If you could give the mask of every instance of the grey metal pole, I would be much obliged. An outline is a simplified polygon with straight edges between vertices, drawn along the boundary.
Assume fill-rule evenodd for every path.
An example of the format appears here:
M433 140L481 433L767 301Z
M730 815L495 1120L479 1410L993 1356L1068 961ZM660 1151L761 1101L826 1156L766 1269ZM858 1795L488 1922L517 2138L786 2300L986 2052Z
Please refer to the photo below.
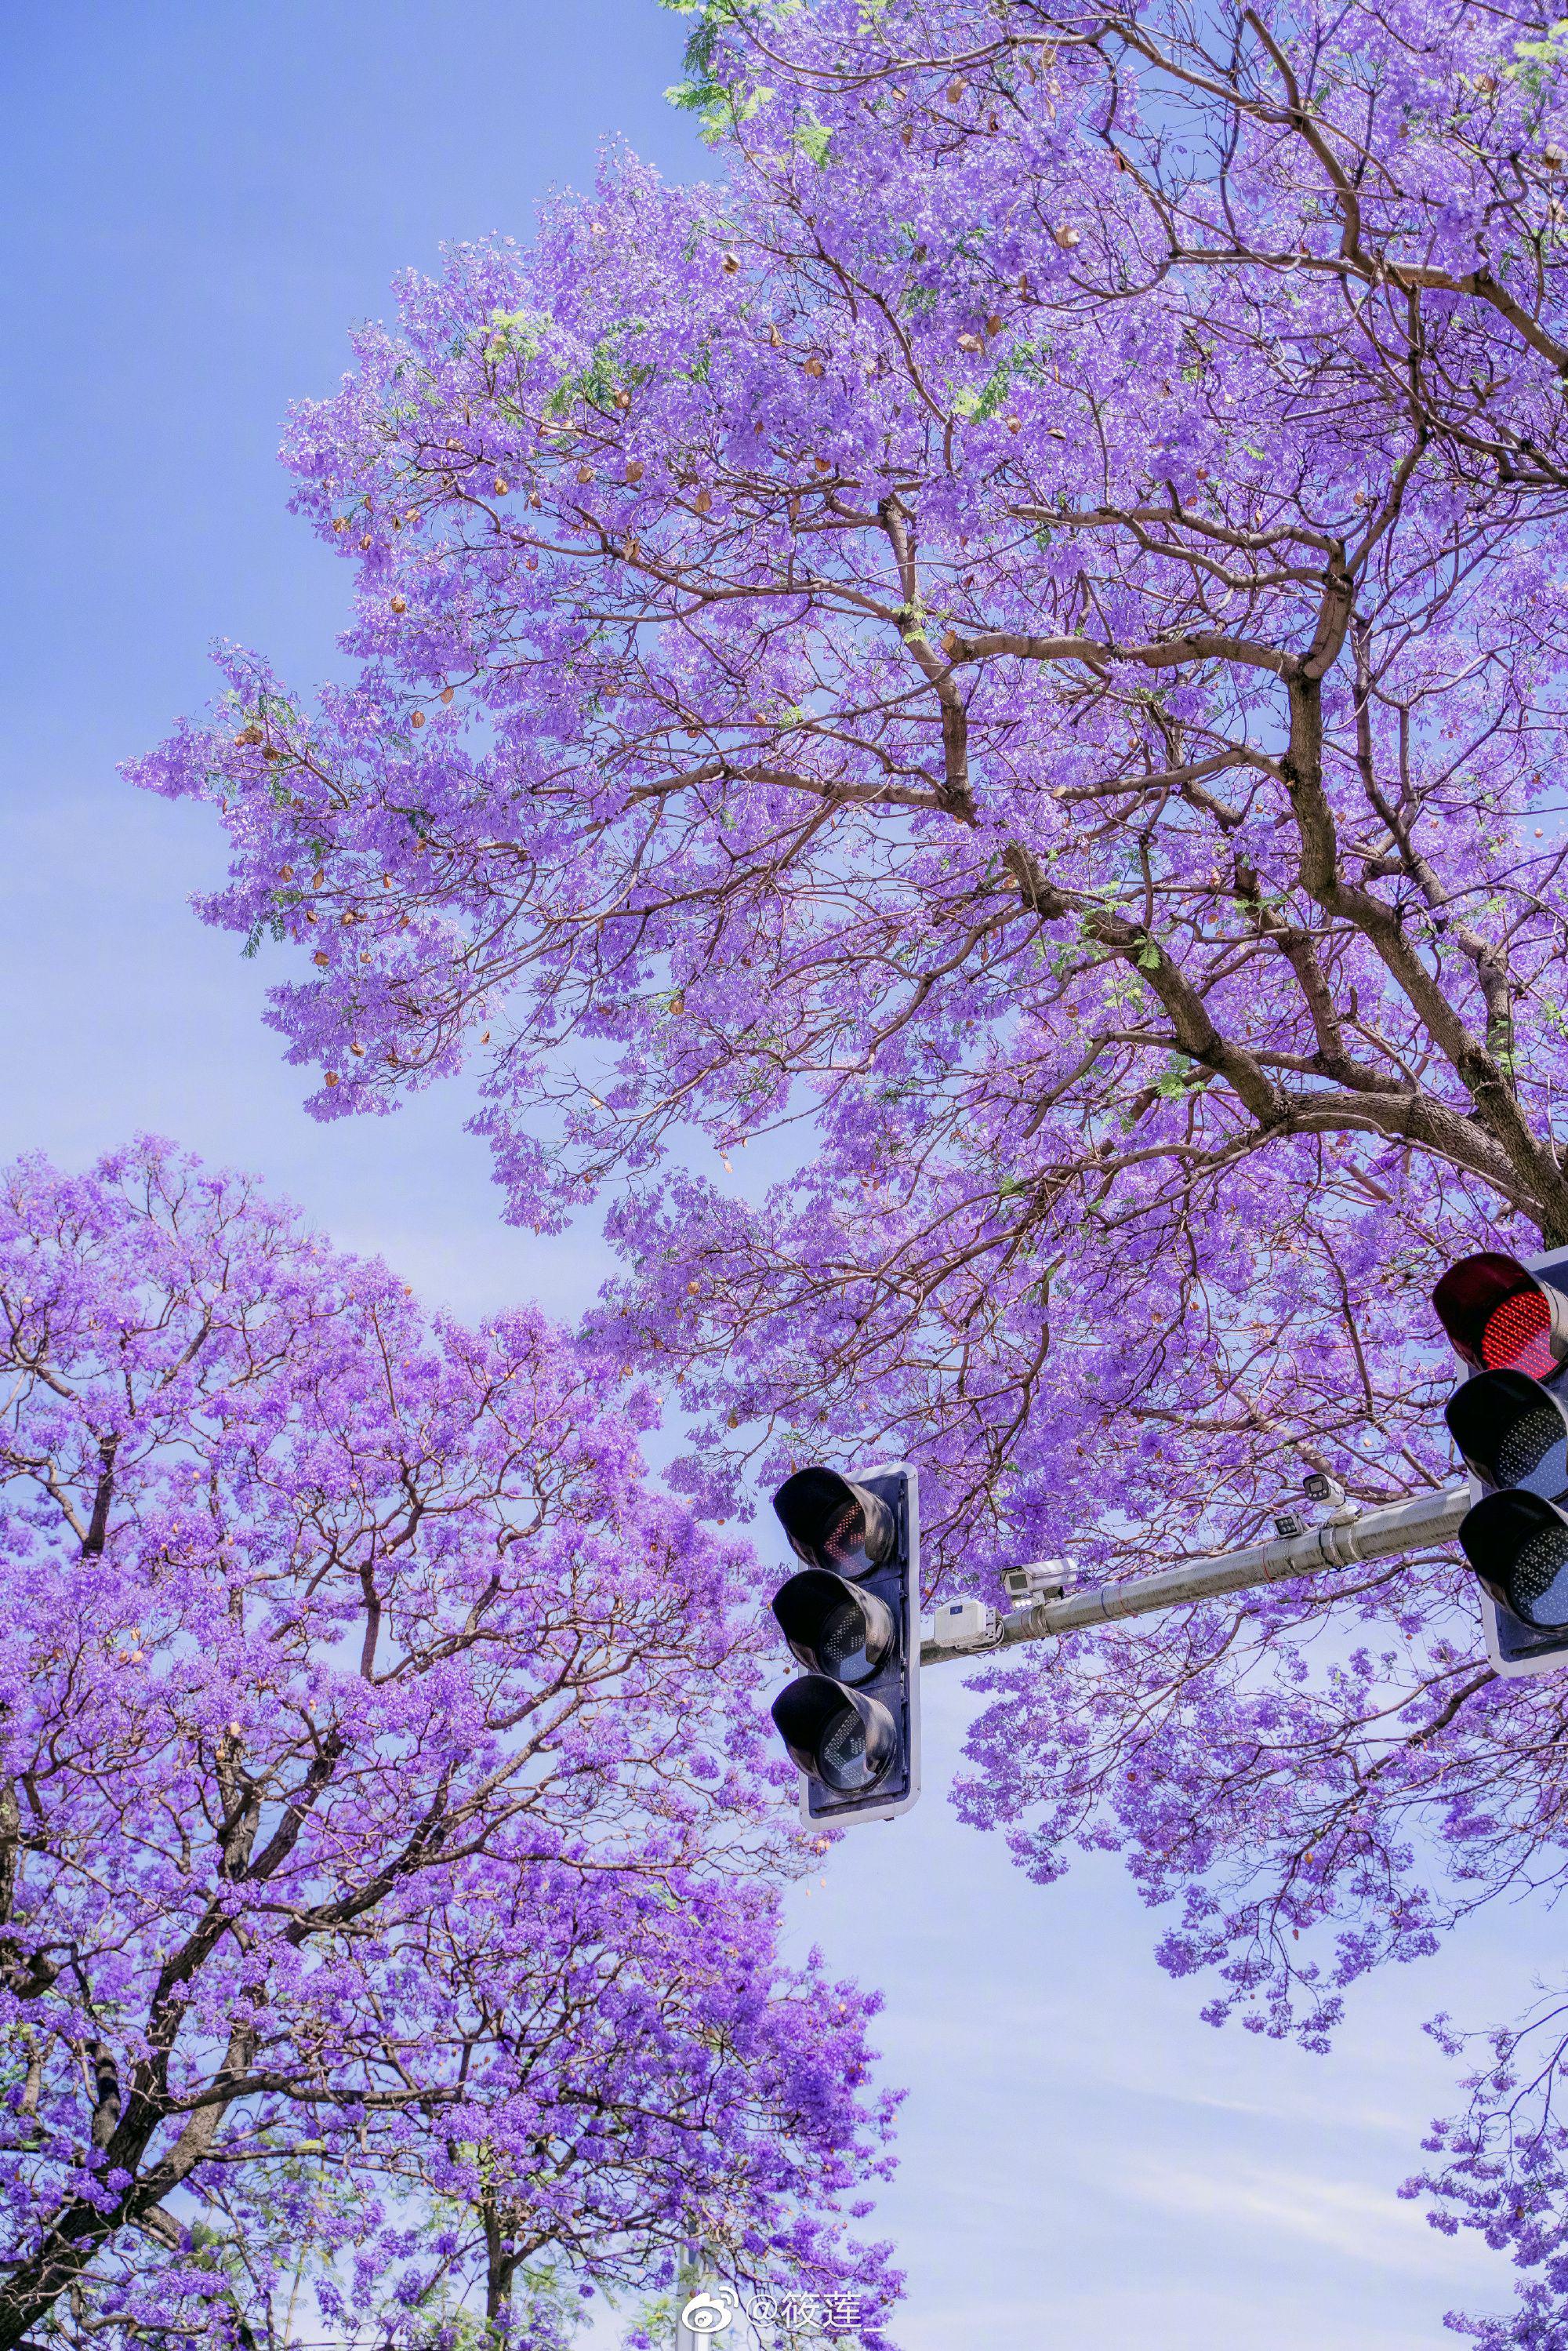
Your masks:
M695 2241L687 2243L677 2271L677 2315L675 2330L677 2351L696 2351L704 2338L695 2330L687 2327L681 2314L686 2303L701 2290L700 2249Z
M922 1666L969 1657L1023 1642L1069 1633L1206 1598L1440 1543L1453 1535L1473 1499L1469 1488L1461 1484L1310 1529L1306 1532L1184 1564L1161 1573L1040 1601L1000 1615L993 1637L980 1644L952 1646L933 1639L921 1645Z

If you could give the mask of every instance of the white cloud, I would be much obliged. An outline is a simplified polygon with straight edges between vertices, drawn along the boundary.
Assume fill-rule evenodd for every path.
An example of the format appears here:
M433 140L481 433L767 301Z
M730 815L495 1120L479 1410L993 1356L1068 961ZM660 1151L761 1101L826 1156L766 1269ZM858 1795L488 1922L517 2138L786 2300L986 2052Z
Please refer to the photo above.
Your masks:
M1122 2196L1223 2229L1262 2230L1319 2246L1341 2257L1431 2274L1436 2269L1485 2277L1490 2286L1500 2282L1500 2265L1471 2240L1449 2238L1429 2229L1417 2204L1403 2201L1376 2181L1325 2176L1302 2169L1208 2163L1201 2169L1176 2170L1147 2163L1118 2168L1115 2186Z

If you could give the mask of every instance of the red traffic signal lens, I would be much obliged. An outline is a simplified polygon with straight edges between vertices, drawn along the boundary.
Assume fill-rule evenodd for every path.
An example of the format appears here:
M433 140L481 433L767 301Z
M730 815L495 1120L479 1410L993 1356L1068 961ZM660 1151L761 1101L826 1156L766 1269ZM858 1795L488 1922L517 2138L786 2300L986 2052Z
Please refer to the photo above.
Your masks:
M1460 1357L1480 1370L1514 1369L1538 1379L1551 1377L1562 1361L1568 1340L1568 1309L1515 1259L1502 1252L1480 1252L1460 1260L1443 1276L1433 1291L1433 1302L1445 1332Z
M893 1511L879 1497L823 1466L812 1464L793 1475L775 1493L772 1503L794 1552L808 1564L852 1576L861 1575L896 1554L897 1529Z
M1490 1368L1511 1368L1524 1371L1536 1377L1538 1365L1543 1370L1553 1362L1549 1343L1552 1318L1544 1297L1539 1291L1517 1293L1505 1300L1489 1316L1482 1329L1480 1346L1482 1361Z

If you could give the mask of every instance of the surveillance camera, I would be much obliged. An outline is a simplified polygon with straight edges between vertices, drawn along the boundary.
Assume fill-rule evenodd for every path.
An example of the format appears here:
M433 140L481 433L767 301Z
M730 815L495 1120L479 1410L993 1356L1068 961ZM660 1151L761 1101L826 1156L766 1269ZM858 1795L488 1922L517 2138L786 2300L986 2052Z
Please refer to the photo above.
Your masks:
M1040 1600L1061 1597L1071 1589L1076 1572L1074 1562L1069 1559L1060 1558L1033 1562L1003 1570L1001 1583L1010 1603L1016 1607L1025 1606Z
M1347 1523L1360 1515L1361 1506L1350 1500L1343 1486L1339 1480L1327 1473L1313 1471L1303 1479L1303 1492L1308 1499L1318 1504L1327 1504L1329 1523L1337 1525Z

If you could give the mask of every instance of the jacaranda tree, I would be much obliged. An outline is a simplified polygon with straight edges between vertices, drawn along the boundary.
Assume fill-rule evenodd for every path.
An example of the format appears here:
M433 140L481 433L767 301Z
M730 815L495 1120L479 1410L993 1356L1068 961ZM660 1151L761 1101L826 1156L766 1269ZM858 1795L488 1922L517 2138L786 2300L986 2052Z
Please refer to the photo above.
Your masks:
M868 2088L864 1997L777 1958L774 1808L758 1760L746 1558L650 1486L637 1458L647 1395L622 1391L531 1311L471 1328L429 1315L382 1267L338 1255L250 1184L145 1142L76 1178L33 1159L0 1185L0 2345L261 2346L311 2337L394 2347L562 2343L577 2294L666 2285L688 2241L734 2281L862 2298L868 2342L892 2284L881 2255L846 2237L841 2210L882 2160L888 2109Z
M227 699L140 768L142 783L216 804L235 855L208 916L291 953L272 1012L326 1116L381 1109L473 1056L508 1215L545 1228L599 1198L627 1269L595 1325L597 1344L659 1374L690 1416L689 1489L718 1512L792 1455L907 1449L927 1466L937 1562L1074 1549L1109 1573L1251 1536L1307 1466L1379 1502L1443 1479L1443 1360L1425 1296L1443 1259L1471 1246L1568 1241L1563 842L1554 795L1568 676L1565 43L1545 15L1440 0L1146 7L1077 18L1030 0L694 4L687 103L714 141L713 183L669 189L630 158L547 214L534 247L466 247L402 290L399 326L364 331L341 392L296 413L287 444L299 509L357 569L356 674L307 707L251 653L226 654ZM1467 1578L1443 1557L1216 1604L998 1670L960 1802L1047 1880L1078 1844L1119 1847L1166 1926L1165 1963L1214 1979L1213 2011L1322 2043L1351 1981L1499 1893L1563 1882L1562 1683L1492 1677ZM1527 2078L1490 2059L1433 2187L1440 2221L1482 2227L1526 2272L1518 2325L1475 2321L1488 2341L1568 2342L1568 2213L1550 2095L1563 2062L1552 2038Z

